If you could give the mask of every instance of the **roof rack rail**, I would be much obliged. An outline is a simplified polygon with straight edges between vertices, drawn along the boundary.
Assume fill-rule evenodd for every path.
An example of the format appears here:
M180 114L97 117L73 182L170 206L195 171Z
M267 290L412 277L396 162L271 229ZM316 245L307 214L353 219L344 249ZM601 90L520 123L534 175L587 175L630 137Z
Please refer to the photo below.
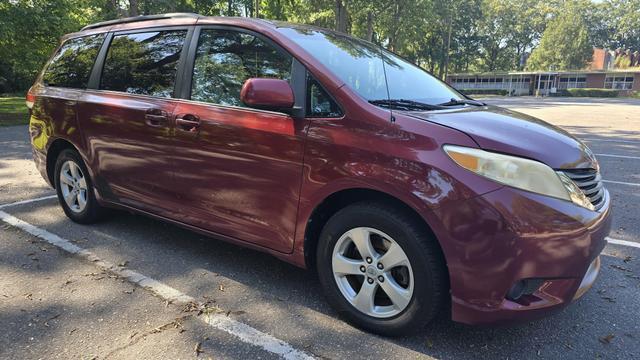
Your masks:
M111 25L129 23L143 21L177 18L197 18L201 16L194 13L165 13L167 14L148 15L144 15L112 20L105 21L92 24L83 27L80 31L102 27Z

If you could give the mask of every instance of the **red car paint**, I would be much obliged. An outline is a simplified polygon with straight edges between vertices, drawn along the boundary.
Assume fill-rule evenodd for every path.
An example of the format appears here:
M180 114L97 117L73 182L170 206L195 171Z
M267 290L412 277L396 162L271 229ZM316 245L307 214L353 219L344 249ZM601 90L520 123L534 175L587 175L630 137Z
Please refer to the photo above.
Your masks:
M278 79L252 78L245 82L241 90L240 96L243 102L249 106L259 108L268 105L273 109L283 108L284 109L294 106L295 99L291 88L287 81Z
M310 220L317 214L313 212L341 193L364 190L400 201L419 214L442 246L449 271L453 319L465 323L491 323L537 317L570 303L590 263L599 255L610 227L610 199L605 190L605 206L597 213L571 203L503 186L468 171L454 163L441 148L446 144L480 148L539 160L556 169L598 168L586 146L565 132L532 117L493 107L468 108L426 112L394 112L392 121L390 111L368 103L316 59L276 29L272 22L250 19L200 17L149 21L112 25L64 37L157 27L222 25L258 32L294 56L340 105L345 115L335 118L305 118L281 112L222 106L179 98L158 98L94 89L81 90L46 87L38 80L30 92L36 99L30 116L34 159L44 178L51 182L51 153L65 142L76 148L84 159L98 191L97 198L102 205L136 210L224 240L261 250L301 267L308 266L309 255L314 251ZM291 101L289 89L277 87L272 99L264 96L264 78L249 82L243 92L250 103L253 90L261 95L253 98L256 104L277 101L284 105ZM505 294L516 281L528 278L548 279L532 296L518 303L505 299Z

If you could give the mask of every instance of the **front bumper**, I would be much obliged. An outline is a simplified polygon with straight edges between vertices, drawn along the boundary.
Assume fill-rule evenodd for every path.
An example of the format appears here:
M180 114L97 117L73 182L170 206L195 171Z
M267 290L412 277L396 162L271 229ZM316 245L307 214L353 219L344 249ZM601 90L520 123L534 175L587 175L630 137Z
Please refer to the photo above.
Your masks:
M605 204L597 213L568 202L511 188L505 187L468 201L442 207L434 211L438 220L434 230L443 248L449 269L452 301L452 317L454 321L470 324L489 324L514 322L538 318L567 305L584 294L594 283L599 270L599 255L606 243L605 238L610 231L611 217L609 192L605 191ZM509 291L518 281L537 278L541 285L529 294L515 300L506 299Z

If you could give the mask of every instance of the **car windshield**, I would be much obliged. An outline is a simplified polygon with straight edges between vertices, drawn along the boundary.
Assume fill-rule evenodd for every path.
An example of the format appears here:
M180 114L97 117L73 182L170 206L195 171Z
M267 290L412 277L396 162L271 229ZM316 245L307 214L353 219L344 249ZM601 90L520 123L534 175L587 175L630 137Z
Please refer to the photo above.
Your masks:
M454 99L459 100L463 98L453 89L427 72L396 55L368 42L333 32L289 25L285 25L277 29L296 43L318 60L349 86L368 101L389 100L407 100L429 104L437 104L450 101Z

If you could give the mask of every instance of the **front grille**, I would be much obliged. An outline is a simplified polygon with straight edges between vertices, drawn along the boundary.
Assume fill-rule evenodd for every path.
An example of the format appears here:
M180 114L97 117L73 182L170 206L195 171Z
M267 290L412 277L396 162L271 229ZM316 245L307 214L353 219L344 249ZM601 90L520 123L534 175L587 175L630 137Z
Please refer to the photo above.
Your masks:
M574 169L570 170L561 170L568 177L580 188L590 201L596 210L601 209L605 202L604 197L605 193L600 173L596 170L592 169Z

